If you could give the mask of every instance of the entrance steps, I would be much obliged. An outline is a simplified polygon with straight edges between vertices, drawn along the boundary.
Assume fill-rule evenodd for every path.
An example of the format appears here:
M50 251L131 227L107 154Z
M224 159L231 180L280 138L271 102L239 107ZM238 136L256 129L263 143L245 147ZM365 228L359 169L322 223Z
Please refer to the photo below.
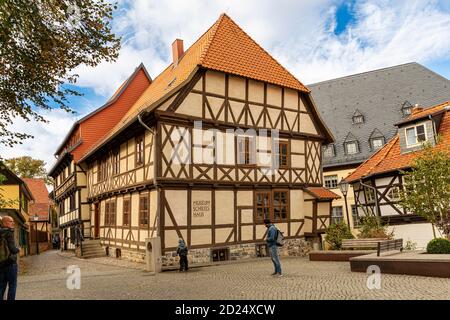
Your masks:
M87 259L92 258L105 257L106 255L104 248L100 245L100 240L87 240L83 242L82 247L82 258Z

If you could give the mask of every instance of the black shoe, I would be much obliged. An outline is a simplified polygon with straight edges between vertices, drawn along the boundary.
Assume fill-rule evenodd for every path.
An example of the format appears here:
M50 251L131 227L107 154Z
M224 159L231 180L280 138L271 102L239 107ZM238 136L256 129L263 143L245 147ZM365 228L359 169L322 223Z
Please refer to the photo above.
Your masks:
M275 272L271 274L273 276L278 274L279 273Z

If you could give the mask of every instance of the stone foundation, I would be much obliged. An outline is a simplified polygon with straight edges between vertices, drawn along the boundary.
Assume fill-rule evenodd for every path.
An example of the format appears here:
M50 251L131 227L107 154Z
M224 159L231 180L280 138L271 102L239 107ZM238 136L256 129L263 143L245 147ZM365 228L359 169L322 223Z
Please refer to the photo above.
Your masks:
M221 261L234 261L260 257L265 257L269 256L264 244L260 247L261 251L257 252L257 244L253 243L219 247L213 249L226 249L226 253L229 258ZM303 239L289 239L285 241L285 245L279 249L280 256L307 256L310 251L312 251L312 243ZM203 248L201 249L193 249L189 250L188 258L189 264L207 264L213 262L212 252L213 248ZM134 251L123 248L110 246L108 251L108 256L116 258L116 249L121 249L121 254L120 258L135 262L145 263L145 251ZM179 258L175 251L167 252L161 257L162 267L173 267L179 265Z

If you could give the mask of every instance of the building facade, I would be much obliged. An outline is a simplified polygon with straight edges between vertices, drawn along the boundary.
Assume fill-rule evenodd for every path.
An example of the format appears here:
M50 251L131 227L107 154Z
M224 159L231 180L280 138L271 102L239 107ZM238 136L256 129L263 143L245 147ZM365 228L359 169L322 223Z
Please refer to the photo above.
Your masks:
M397 124L398 134L390 140L387 144L361 165L350 175L346 179L353 187L355 199L360 215L373 214L380 216L383 221L388 222L396 238L403 238L405 242L409 240L415 242L418 248L425 248L428 242L433 238L435 232L439 237L439 231L435 228L423 218L412 212L408 212L398 204L400 191L405 184L401 171L409 170L414 159L423 153L422 148L424 142L430 143L435 149L449 151L450 131L450 101L427 109L415 108L411 116ZM441 135L441 140L437 141L437 135Z
M225 260L266 255L264 218L271 218L289 241L283 249L285 254L301 254L307 240L317 241L330 220L331 202L337 195L322 188L322 144L332 142L333 138L321 119L311 98L309 90L260 47L226 15L222 15L216 23L185 52L181 40L176 40L173 45L173 63L158 76L116 127L101 141L92 148L82 160L87 169L88 200L91 204L91 233L100 238L109 255L142 260L145 254L145 238L160 237L163 265L171 265L180 238L184 239L190 249L190 260L195 263Z
M0 163L0 173L4 178L4 180L0 186L0 198L4 204L0 209L0 216L11 216L15 223L15 241L20 248L20 256L30 255L30 214L29 212L30 202L34 200L33 196L30 190L23 180L21 179L10 170Z
M107 133L120 120L150 83L151 79L142 63L104 105L76 122L70 130L56 151L55 155L58 159L48 174L54 179L53 199L59 222L61 245L62 250L76 249L84 238L90 238L91 225L89 204L87 198L87 169L79 161L86 151Z
M347 209L351 227L356 234L359 220L353 189L350 185L348 192L346 209L344 198L338 187L339 182L353 171L397 134L397 128L395 124L409 117L413 107L417 104L426 107L437 105L450 99L450 81L417 63L406 64L362 73L308 85L319 111L335 138L334 142L323 147L323 164L324 186L341 196L338 200L333 201L333 221L347 221Z

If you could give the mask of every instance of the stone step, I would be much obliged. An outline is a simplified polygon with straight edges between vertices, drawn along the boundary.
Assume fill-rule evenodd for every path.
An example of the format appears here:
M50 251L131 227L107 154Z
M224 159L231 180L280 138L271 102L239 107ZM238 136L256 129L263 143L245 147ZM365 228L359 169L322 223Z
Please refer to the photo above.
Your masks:
M101 257L105 257L107 255L103 254L85 254L81 257L84 259L97 258Z

